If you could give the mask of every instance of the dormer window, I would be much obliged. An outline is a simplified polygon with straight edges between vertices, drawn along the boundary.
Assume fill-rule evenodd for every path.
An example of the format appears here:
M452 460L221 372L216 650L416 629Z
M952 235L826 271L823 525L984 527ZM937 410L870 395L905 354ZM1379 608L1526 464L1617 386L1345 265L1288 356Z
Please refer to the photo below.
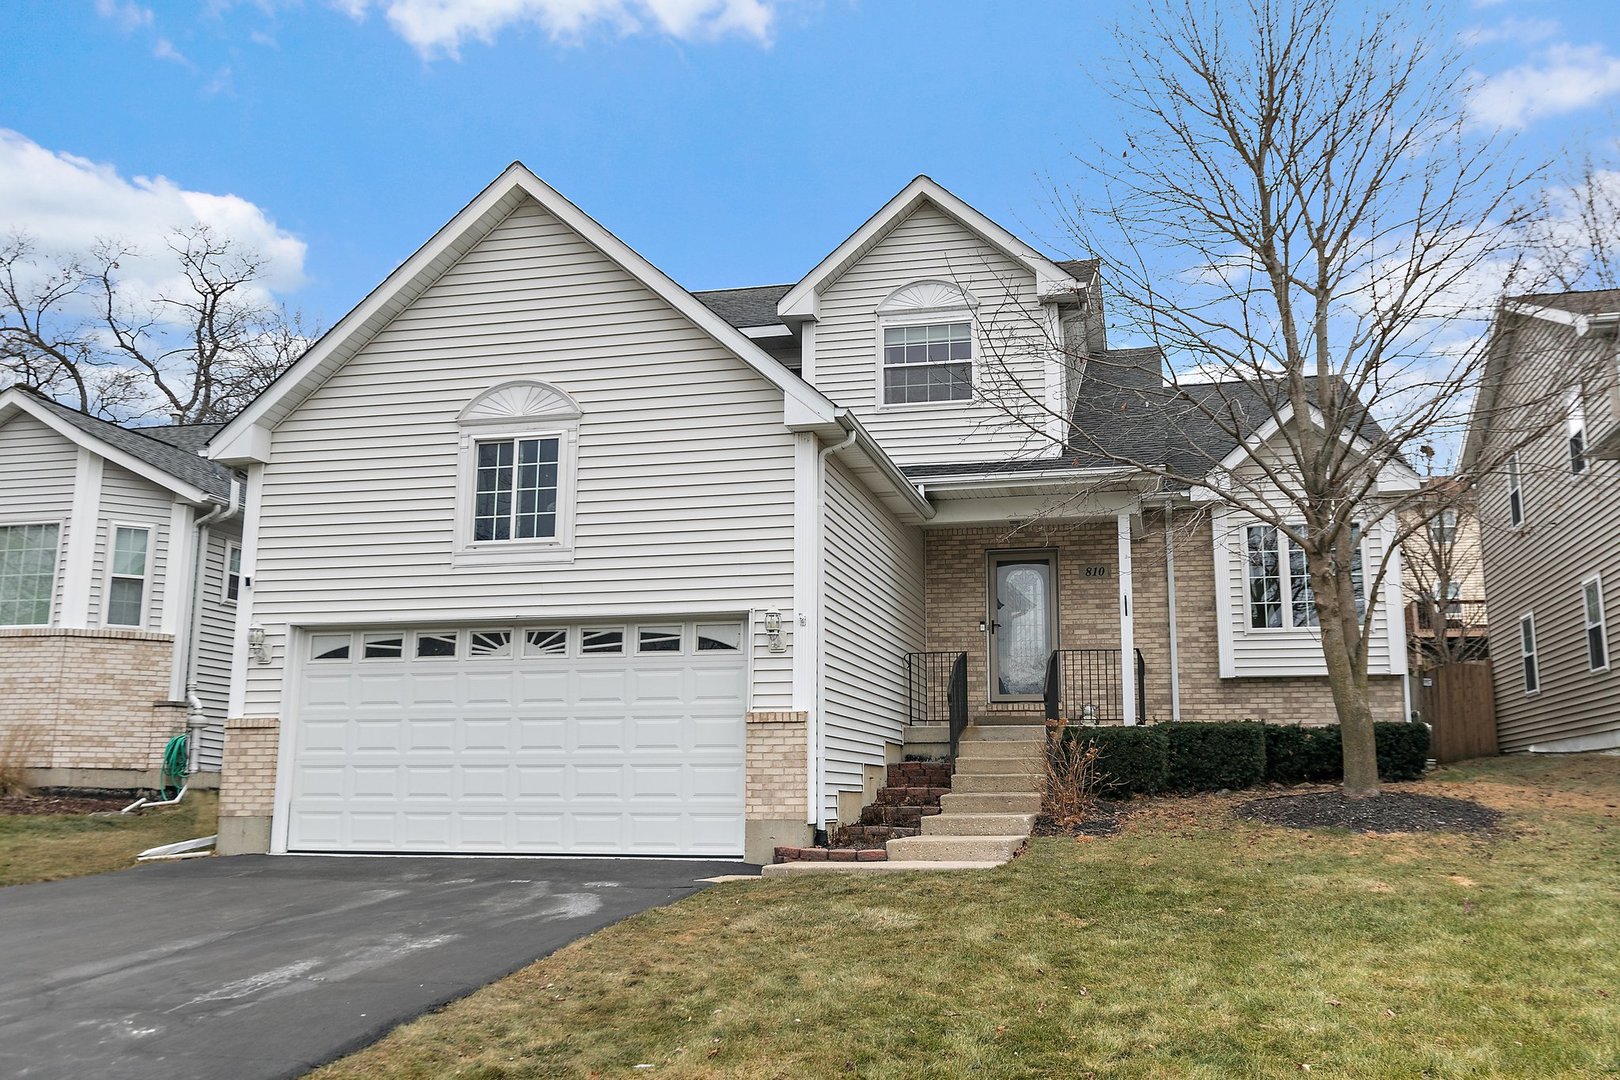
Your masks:
M530 379L498 385L475 398L460 414L460 484L458 505L456 563L478 564L519 558L528 562L571 559L574 507L574 471L580 410L576 402L559 388Z
M880 402L887 407L972 401L974 394L974 368L976 344L972 297L954 284L938 280L911 283L890 295L878 308Z

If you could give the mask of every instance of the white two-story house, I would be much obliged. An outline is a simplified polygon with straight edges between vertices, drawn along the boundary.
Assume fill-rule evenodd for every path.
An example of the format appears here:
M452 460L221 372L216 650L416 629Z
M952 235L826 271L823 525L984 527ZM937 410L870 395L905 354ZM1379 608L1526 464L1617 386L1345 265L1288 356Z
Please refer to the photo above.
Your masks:
M1157 351L1107 349L1097 264L1050 260L924 176L914 180L796 284L691 294L519 164L513 165L443 227L211 443L210 456L247 474L242 591L222 799L221 850L767 855L856 810L903 748L907 721L955 708L959 721L1054 711L1118 724L1160 718L1328 722L1334 718L1310 607L1291 581L1286 540L1075 447L1075 423L1146 453L1183 454L1149 413L1118 411L1119 378L1089 387L1087 365L1154 387L1163 380ZM1396 569L1379 604L1371 666L1379 719L1401 719L1405 654ZM1236 469L1267 433L1246 442L1210 436L1199 452ZM1363 541L1374 558L1385 536L1375 528Z

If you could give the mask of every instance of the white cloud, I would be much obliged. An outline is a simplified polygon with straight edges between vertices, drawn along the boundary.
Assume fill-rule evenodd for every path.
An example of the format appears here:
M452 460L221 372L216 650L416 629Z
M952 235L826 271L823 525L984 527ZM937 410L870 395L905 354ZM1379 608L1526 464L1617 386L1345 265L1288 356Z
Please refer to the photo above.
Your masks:
M1523 128L1536 119L1576 111L1620 92L1620 60L1599 44L1577 46L1560 42L1538 51L1528 62L1481 79L1474 89L1469 105L1470 116L1476 123L1505 128Z
M131 0L96 0L96 11L99 16L112 22L126 33L152 25L154 17L152 10L135 3Z
M1509 17L1492 26L1481 26L1465 29L1460 35L1461 42L1466 48L1507 41L1523 46L1545 41L1559 34L1563 28L1556 19L1528 19Z
M179 64L183 66L191 67L190 61L178 50L167 37L159 37L155 42L152 48L152 54L155 58Z
M120 274L138 295L153 296L170 285L165 276L173 272L166 244L170 230L201 222L264 258L263 286L272 294L286 294L303 285L306 243L277 225L264 209L238 196L188 190L165 177L122 177L113 166L44 148L18 133L0 128L0 236L20 231L32 237L42 253L86 253L99 239L114 238L135 247L143 256L123 261Z
M684 40L705 40L733 35L768 42L779 0L332 0L334 6L358 19L379 8L395 31L422 55L457 55L461 46L468 41L492 42L501 32L517 27L534 26L555 40L575 40L598 26L622 35L653 32Z

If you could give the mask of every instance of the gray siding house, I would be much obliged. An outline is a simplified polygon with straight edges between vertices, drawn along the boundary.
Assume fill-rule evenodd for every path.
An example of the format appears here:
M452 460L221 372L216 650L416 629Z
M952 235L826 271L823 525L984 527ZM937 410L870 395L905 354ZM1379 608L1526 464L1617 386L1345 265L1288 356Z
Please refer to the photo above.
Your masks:
M1484 583L1491 610L1493 676L1501 749L1566 752L1620 747L1620 672L1613 661L1609 612L1620 613L1620 397L1616 330L1620 325L1620 289L1520 297L1506 305L1489 355L1485 383L1465 450L1470 461L1502 462L1478 487L1478 511ZM1526 445L1518 446L1532 432L1540 433Z

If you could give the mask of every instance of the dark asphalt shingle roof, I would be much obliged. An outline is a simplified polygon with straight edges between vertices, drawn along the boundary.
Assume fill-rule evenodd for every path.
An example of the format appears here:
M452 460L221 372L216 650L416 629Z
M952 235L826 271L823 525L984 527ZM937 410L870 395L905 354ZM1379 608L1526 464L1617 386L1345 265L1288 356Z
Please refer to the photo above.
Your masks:
M1009 462L992 460L965 464L908 466L903 471L910 477L943 477L981 473L1015 473L1046 470L1106 468L1131 461L1168 468L1187 476L1203 476L1273 416L1277 403L1269 402L1265 385L1238 381L1168 384L1164 378L1162 353L1156 348L1110 350L1088 357L1074 414L1067 455ZM1368 437L1376 437L1382 429L1365 413L1358 422Z
M1554 308L1582 315L1590 315L1620 311L1620 288L1517 296L1511 299L1522 303Z
M777 304L794 286L790 284L710 290L694 292L693 296L735 328L782 325L777 313Z
M220 426L216 425L186 425L169 427L127 428L62 405L42 395L34 394L35 399L56 415L86 433L184 482L222 499L229 499L232 471L199 455L200 448Z

